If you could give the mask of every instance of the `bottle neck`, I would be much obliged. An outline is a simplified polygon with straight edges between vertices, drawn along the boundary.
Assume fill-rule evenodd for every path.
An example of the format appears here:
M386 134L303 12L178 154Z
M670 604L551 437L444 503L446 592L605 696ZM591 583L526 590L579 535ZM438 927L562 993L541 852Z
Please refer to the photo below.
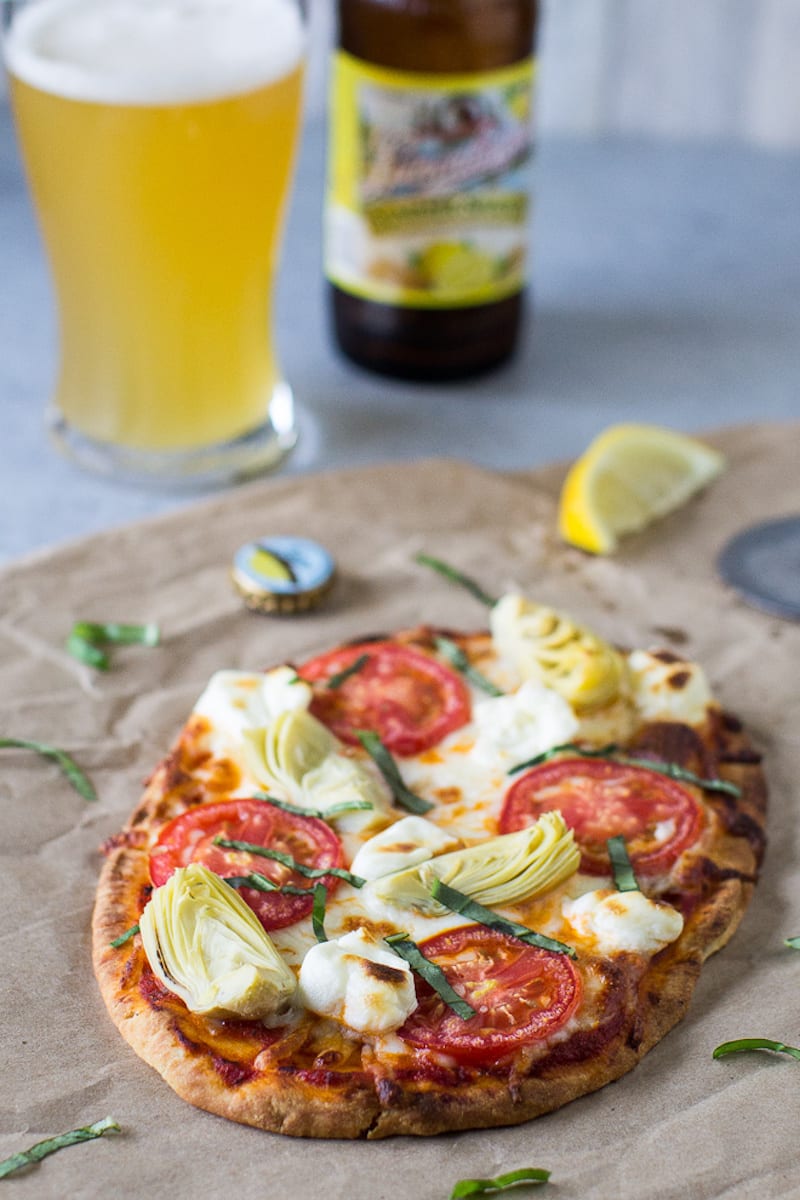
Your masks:
M476 72L496 70L527 58L534 48L538 15L538 0L339 0L339 43L342 49L365 61L400 70L442 73Z

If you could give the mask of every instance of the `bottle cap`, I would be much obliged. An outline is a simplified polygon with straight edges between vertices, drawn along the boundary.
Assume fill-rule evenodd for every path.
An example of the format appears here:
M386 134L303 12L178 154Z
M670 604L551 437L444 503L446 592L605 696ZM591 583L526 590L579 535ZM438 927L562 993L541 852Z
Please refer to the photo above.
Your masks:
M717 564L722 578L736 589L746 601L776 616L795 620L800 619L800 517L795 516L764 522L746 529L726 544L719 556Z
M335 574L335 563L329 553L320 545L312 540L293 536L276 536L250 542L240 547L234 558L232 570L232 583L248 608L265 613L289 614L307 611L320 603L333 585Z

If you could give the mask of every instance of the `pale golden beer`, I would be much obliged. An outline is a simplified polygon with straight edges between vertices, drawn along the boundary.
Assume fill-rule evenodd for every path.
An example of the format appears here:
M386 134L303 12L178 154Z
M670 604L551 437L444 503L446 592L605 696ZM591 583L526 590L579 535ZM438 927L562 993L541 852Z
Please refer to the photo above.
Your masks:
M81 9L92 10L92 21L109 21L109 9L122 11L121 29L105 34L108 69L98 83L81 62L77 80L37 62L37 27L29 36L31 53L15 52L27 34L20 16L6 47L12 99L24 157L54 277L60 318L61 364L55 399L57 418L78 441L125 450L128 462L155 471L207 470L214 459L207 452L266 429L269 453L278 458L294 440L290 391L282 379L272 345L271 292L301 108L303 29L291 0L220 0L163 0L34 0L41 31L49 7L58 35ZM161 63L129 34L141 7L162 40L170 36L157 21L174 9L182 17L207 7L235 33L239 5L247 14L241 36L252 42L260 26L262 47L242 47L243 64L234 62L218 72L202 60L205 34L196 48L177 19L184 67L165 51ZM294 18L270 46L271 11ZM139 69L136 53L148 59Z

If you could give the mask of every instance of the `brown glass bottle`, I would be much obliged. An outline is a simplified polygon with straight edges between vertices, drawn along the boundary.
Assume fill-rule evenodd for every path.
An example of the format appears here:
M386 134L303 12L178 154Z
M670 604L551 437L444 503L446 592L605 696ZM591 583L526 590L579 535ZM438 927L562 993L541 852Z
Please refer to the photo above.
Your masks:
M539 0L338 0L339 49L361 62L394 71L452 76L493 72L528 61L534 48ZM400 377L433 380L453 379L479 373L500 363L513 352L518 336L523 306L522 278L514 292L488 302L441 307L420 307L409 301L387 302L366 298L338 282L329 284L334 331L339 346L352 360L375 371Z

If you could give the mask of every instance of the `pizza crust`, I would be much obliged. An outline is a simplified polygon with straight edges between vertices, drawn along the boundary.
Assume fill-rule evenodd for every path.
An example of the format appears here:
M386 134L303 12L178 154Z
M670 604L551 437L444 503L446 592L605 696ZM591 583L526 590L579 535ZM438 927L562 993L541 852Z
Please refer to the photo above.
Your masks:
M741 797L705 792L711 818L697 848L685 856L683 885L691 901L682 936L643 967L635 955L615 955L614 1014L609 1027L592 1037L579 1031L502 1074L471 1073L445 1086L433 1080L399 1081L387 1073L319 1071L310 1079L266 1050L250 1077L240 1076L182 1023L179 1000L163 1007L148 1001L140 985L146 964L138 935L116 950L109 943L136 923L149 894L149 851L152 835L165 821L205 799L221 800L231 783L230 771L199 785L202 763L196 752L197 730L190 721L173 751L155 772L128 827L106 847L108 854L100 876L93 920L93 961L100 990L112 1020L138 1055L157 1070L180 1097L198 1107L238 1122L286 1135L333 1138L380 1138L396 1134L432 1135L440 1132L518 1124L555 1109L624 1075L685 1016L703 962L732 937L750 901L764 849L766 785L757 757L737 719L716 711L700 731L673 723L645 726L633 741L637 751L664 752L709 776L717 774L741 787Z

